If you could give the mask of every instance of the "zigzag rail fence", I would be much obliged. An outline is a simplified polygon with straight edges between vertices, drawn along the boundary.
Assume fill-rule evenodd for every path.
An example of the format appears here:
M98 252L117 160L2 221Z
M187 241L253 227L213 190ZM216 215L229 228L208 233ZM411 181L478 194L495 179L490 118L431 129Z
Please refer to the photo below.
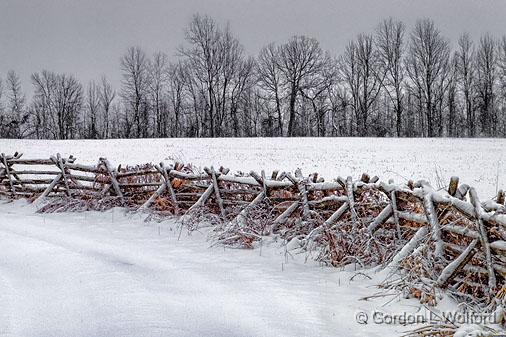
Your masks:
M276 171L268 176L264 173L231 174L229 169L205 168L202 173L180 163L113 167L106 158L100 158L96 165L79 165L73 156L65 158L58 154L47 159L24 159L21 154L7 155L2 153L0 169L0 194L9 199L26 198L41 206L42 211L73 210L68 205L72 199L77 201L75 208L95 202L93 207L102 209L118 205L125 206L136 211L180 215L182 222L192 220L192 215L200 209L221 219L216 238L218 243L250 247L264 236L278 235L298 249L317 252L316 259L330 265L339 266L358 261L363 266L382 264L402 272L403 278L384 283L384 287L402 289L428 303L435 302L434 288L445 289L460 299L489 306L504 303L506 272L506 217L504 192L500 190L494 199L483 202L479 200L475 189L459 182L458 177L452 177L447 189L437 191L424 181L409 181L405 184L386 183L366 174L355 180L350 177L326 181L315 173L304 177L299 169L294 174ZM47 200L62 200L59 204Z

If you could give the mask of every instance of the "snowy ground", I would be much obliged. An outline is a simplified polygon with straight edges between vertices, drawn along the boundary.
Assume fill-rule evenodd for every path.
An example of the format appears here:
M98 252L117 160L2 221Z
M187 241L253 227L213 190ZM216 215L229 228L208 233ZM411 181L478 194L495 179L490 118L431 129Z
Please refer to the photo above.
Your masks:
M139 215L124 214L124 210L115 209L105 213L37 214L33 206L22 202L8 203L0 202L0 336L366 336L396 336L415 327L396 324L373 324L371 313L377 309L390 313L417 312L421 306L417 301L401 299L398 295L363 301L359 299L379 292L376 286L386 275L367 270L367 275L318 266L303 255L288 256L280 243L271 243L254 250L238 250L209 247L205 233L182 234L180 241L174 220L158 223L143 221ZM74 154L80 163L95 163L99 157L107 156L114 164L179 161L200 166L221 165L237 170L295 170L298 166L306 173L318 171L327 179L349 175L359 176L363 172L378 175L384 180L429 179L436 187L440 178L446 183L451 175L459 175L462 181L477 187L483 199L495 195L497 187L506 187L504 164L506 140L396 139L310 139L194 139L79 141L0 140L0 152L10 154L20 150L26 158L45 157L60 151L62 155ZM369 314L369 324L357 324L356 315L361 312ZM454 305L444 300L439 309L454 309Z
M383 274L371 272L372 280L354 272L322 267L310 261L306 262L303 255L287 256L279 243L271 243L257 250L210 248L203 233L182 234L180 240L173 220L160 223L145 222L137 215L126 215L120 208L104 213L36 214L33 206L19 201L0 205L0 301L0 336L370 336L395 336L413 327L383 324L357 324L355 315L362 310L369 314L377 308L390 313L415 312L420 304L414 300L401 300L395 295L362 302L361 297L379 292L375 285L382 280Z
M241 170L246 172L264 169L268 172L275 169L293 171L299 167L307 174L317 172L327 179L350 175L357 177L364 172L378 176L386 182L391 178L400 183L409 179L427 179L437 188L440 178L445 185L453 174L459 176L461 181L477 188L482 199L488 199L495 196L497 188L506 188L506 139L412 139L366 138L243 138L241 139L158 139L59 141L13 140L0 139L0 152L10 154L16 151L23 152L26 157L47 157L59 152L65 155L73 154L80 163L96 163L99 157L108 157L113 164L139 164L147 162L178 161L203 167L212 165L229 167L233 171Z

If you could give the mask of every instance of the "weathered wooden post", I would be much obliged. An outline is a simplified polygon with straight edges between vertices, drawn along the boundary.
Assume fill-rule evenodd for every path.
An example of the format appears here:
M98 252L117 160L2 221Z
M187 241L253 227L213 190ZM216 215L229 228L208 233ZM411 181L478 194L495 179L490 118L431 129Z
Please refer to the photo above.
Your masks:
M505 203L505 192L503 190L499 190L497 194L496 202L501 205L504 205Z
M3 152L1 155L2 162L4 166L6 175L7 178L10 186L10 190L13 198L16 194L16 191L13 183L12 180L10 168L8 163L7 158Z
M456 193L458 189L459 179L460 178L456 176L452 176L448 187L448 192L451 196L455 196Z
M106 158L100 158L99 160L103 165L111 179L111 184L115 192L118 197L123 197L123 194L120 188L120 186L116 178L116 171L112 169L112 168L109 162Z
M225 208L224 207L224 203L219 190L219 186L217 178L217 175L212 165L210 169L206 167L204 169L205 172L211 177L215 195L216 200L222 217L225 218L226 214Z

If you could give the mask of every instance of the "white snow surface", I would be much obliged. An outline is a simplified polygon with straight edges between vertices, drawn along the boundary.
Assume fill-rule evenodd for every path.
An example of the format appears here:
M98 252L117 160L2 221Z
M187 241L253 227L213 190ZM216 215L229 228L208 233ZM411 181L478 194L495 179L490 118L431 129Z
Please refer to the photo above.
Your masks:
M367 275L321 266L310 260L305 261L305 255L286 254L280 242L266 243L261 249L243 250L211 247L204 232L182 233L181 238L174 221L146 222L137 214L126 214L124 209L113 209L104 213L93 212L54 214L37 214L33 205L20 201L6 203L0 204L0 336L395 336L414 327L395 324L357 324L355 315L362 310L369 314L376 309L397 314L405 311L416 312L421 304L392 295L362 302L359 298L379 292L376 286L384 278L384 272L367 271Z
M420 139L370 138L231 138L205 139L141 139L52 141L0 139L0 152L11 154L16 151L24 153L25 158L42 157L46 158L58 152L66 156L71 154L78 158L76 162L93 164L97 162L99 157L107 157L113 165L121 164L126 165L179 161L193 164L200 168L213 165L217 167L222 165L236 171L266 170L268 174L274 169L293 171L300 167L305 175L316 172L328 180L351 175L357 178L364 172L372 175L378 175L383 182L393 178L398 183L412 180L426 179L435 187L447 185L451 176L459 176L461 182L476 187L480 196L484 200L494 197L498 188L506 188L506 171L504 167L506 159L506 139L452 139L446 138Z
M397 336L416 327L399 324L372 324L371 315L376 310L398 315L404 312L419 313L420 303L416 300L407 300L396 294L363 301L359 299L381 292L377 287L387 272L342 270L320 266L304 254L287 254L281 242L266 242L261 249L243 250L210 247L206 231L180 234L175 221L147 222L138 214L126 214L124 209L114 209L103 213L93 212L54 214L37 214L34 206L22 201L10 203L0 200L0 336ZM458 175L461 181L477 188L481 198L492 198L498 188L506 187L504 164L506 139L457 139L287 138L252 139L167 139L62 141L0 140L0 153L24 152L24 158L46 158L59 152L64 156L75 155L78 163L93 164L101 157L108 157L113 164L136 164L180 161L201 167L222 165L234 171L287 170L302 169L305 174L318 172L328 180L341 176L359 176L363 172L400 182L410 179L427 179L435 186L448 183L450 176ZM444 298L437 310L453 310L457 306ZM369 324L357 324L356 315L361 312L369 314Z

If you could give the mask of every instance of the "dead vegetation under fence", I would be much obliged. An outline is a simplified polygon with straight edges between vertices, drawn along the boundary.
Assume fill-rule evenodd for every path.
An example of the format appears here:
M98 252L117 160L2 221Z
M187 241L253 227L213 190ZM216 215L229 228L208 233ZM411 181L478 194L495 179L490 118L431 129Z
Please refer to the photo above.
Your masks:
M390 268L395 276L386 280L382 288L395 289L432 306L439 300L435 289L443 289L456 299L485 310L492 310L504 304L506 271L506 215L503 192L499 191L494 200L480 201L475 189L459 182L454 176L445 190L436 190L424 181L409 181L405 184L386 183L364 174L357 180L338 177L328 182L315 173L305 176L299 169L293 174L286 172L231 174L227 168L206 168L201 172L191 166L178 163L168 166L164 164L114 167L103 157L94 165L77 164L74 157L63 158L59 154L48 159L24 159L20 153L0 156L0 193L10 199L27 198L38 204L40 212L103 210L118 206L157 216L179 216L181 224L190 231L204 223L211 227L212 240L216 244L245 248L255 247L264 237L278 237L291 249L306 253L322 263L333 266L343 266L352 263L365 268L380 265Z

